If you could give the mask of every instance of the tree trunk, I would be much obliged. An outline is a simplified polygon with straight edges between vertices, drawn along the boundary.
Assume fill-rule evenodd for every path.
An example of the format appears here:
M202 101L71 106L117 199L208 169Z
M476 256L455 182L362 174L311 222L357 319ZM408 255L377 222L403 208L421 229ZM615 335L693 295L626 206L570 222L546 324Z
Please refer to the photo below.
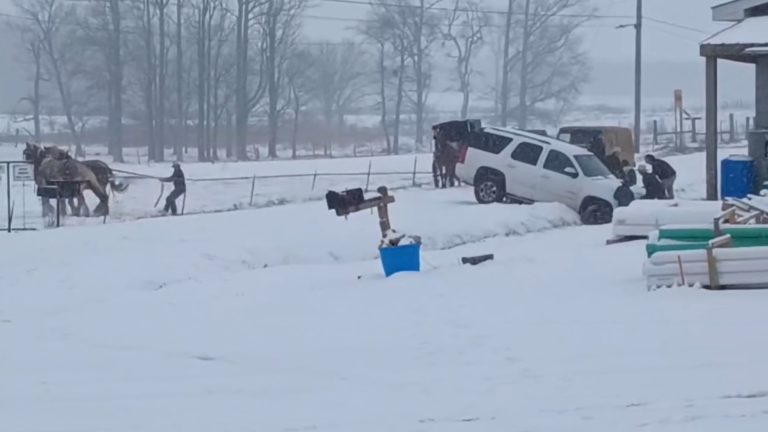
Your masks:
M249 111L248 107L247 80L248 45L250 18L250 0L238 0L238 10L236 28L236 85L235 98L236 148L238 160L247 160L247 145L248 123Z
M396 101L395 112L395 118L393 142L393 154L399 154L400 126L403 97L405 73L405 65L406 59L404 53L400 53L400 60L398 77Z
M507 126L508 118L509 88L509 79L510 45L512 18L514 4L515 0L509 0L505 26L505 34L501 72L501 89L499 97L500 97L500 124L503 128Z
M273 2L270 0L266 17L267 23L267 43L266 62L268 86L268 158L277 158L276 144L278 124L279 120L278 105L279 92L277 80L277 24L277 18L276 14L273 10Z
M425 85L423 73L424 48L423 39L424 16L425 10L425 4L424 0L420 0L419 5L419 17L416 32L417 45L416 50L416 134L415 147L417 148L422 144L423 140L424 106L425 102Z
M56 56L51 35L47 35L45 43L46 43L48 54L54 74L62 105L65 115L70 133L76 148L76 157L80 157L84 155L78 131L73 116L71 99L65 86L58 59Z
M291 88L293 95L294 105L293 109L294 115L291 142L292 155L292 159L297 159L297 139L299 124L299 117L301 106L299 93L294 84Z
M206 46L205 65L206 76L205 81L206 114L205 121L205 138L206 160L209 161L213 160L212 149L212 109L213 105L212 101L213 95L212 89L213 85L212 78L212 33L213 19L215 15L215 10L213 4L208 11L205 42Z
M186 116L184 111L183 72L183 25L182 20L183 4L183 0L176 0L176 39L176 69L177 117L177 130L174 142L174 154L178 161L183 161L183 156L182 146L186 133Z
M122 27L119 0L109 0L109 4L111 28L111 41L109 50L110 54L109 65L108 69L109 73L109 117L108 121L110 138L109 153L115 162L123 162L123 126L122 122L123 112L123 104L122 100L123 84L122 44L121 29Z
M524 16L524 24L521 55L521 64L520 87L518 109L518 128L523 129L527 129L528 109L527 93L528 91L528 54L530 38L530 8L531 0L526 0Z
M197 112L198 116L197 123L197 137L198 161L206 161L206 145L205 141L206 129L206 91L205 87L207 83L206 64L206 30L207 0L204 0L198 18L197 53L198 78L197 83L197 95L198 103Z
M38 42L34 42L31 47L31 48L35 63L35 70L33 94L33 99L32 103L33 111L34 137L35 143L40 144L41 142L41 120L40 116L41 96L42 66L42 56L40 44Z
M387 124L387 114L386 91L386 68L385 63L386 45L382 42L379 46L379 61L380 83L381 113L380 123L385 136L387 153L388 154L392 154L392 145Z
M158 58L159 68L158 72L157 107L157 134L156 161L164 161L165 139L165 126L166 81L167 62L166 43L166 9L168 4L168 0L158 0L159 25L158 36L159 41Z
M154 89L155 81L155 74L153 50L154 40L152 30L151 7L150 0L144 0L145 16L145 47L146 65L147 69L146 74L146 89L145 100L147 119L147 129L148 139L147 141L148 159L154 161L155 159L155 148L156 144L155 137L155 117L154 113L155 101Z

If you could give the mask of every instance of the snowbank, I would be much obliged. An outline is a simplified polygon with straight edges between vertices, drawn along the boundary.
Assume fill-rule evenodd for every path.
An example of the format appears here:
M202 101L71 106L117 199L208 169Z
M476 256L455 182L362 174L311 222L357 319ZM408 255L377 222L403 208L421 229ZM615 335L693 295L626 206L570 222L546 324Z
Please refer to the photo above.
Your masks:
M377 258L380 233L375 212L361 212L344 219L327 210L324 202L312 202L264 209L208 215L146 219L129 224L109 224L105 226L75 227L9 236L5 242L8 251L14 251L17 261L35 266L42 257L40 250L50 250L50 244L68 244L67 251L57 258L65 268L82 268L86 274L91 266L111 268L117 263L129 262L140 256L149 262L161 262L181 275L210 259L229 261L235 267L259 268L264 266L322 264L367 260ZM424 250L446 249L492 237L518 235L577 224L580 218L573 212L560 204L539 204L530 206L502 205L483 206L471 201L471 192L465 188L441 191L402 191L393 193L397 201L389 208L393 228L422 237ZM146 271L147 280L157 279L166 270L160 268L157 273Z

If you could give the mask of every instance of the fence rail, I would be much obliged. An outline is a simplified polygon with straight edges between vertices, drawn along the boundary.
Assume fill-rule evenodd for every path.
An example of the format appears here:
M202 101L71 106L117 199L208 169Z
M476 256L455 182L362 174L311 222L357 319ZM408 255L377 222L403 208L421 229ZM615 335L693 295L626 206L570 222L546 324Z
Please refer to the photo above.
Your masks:
M387 183L392 190L423 186L431 183L432 171L418 170L418 164L414 161L412 170L397 170L373 171L371 164L366 171L320 171L278 174L244 175L213 177L187 177L187 192L181 206L182 214L215 213L250 208L257 208L319 200L323 196L318 189L323 188L331 189L353 187L346 179L359 178L358 185L368 191L374 178L392 178ZM118 179L127 180L132 184L128 191L114 195L117 205L113 209L112 220L135 220L151 217L156 214L158 205L169 191L159 182L160 189L150 182L163 179L159 176L112 168ZM35 205L23 211L12 205L26 199L22 194L29 193L34 189L17 189L13 195L6 196L9 214L7 230L19 224L19 220L41 228L46 224ZM86 220L72 220L73 224L91 223ZM302 181L294 182L287 179L306 179L306 184Z

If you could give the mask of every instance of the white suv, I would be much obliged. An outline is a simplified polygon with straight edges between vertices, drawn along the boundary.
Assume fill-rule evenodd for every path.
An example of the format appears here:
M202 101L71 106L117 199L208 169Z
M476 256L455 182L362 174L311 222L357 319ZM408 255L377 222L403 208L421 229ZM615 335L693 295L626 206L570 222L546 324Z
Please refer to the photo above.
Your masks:
M488 204L506 199L526 203L538 201L563 203L579 213L584 224L610 223L613 211L618 204L614 196L621 183L595 155L580 147L551 138L514 129L491 127L483 127L463 134L456 174L459 179L474 186L475 196L479 203Z

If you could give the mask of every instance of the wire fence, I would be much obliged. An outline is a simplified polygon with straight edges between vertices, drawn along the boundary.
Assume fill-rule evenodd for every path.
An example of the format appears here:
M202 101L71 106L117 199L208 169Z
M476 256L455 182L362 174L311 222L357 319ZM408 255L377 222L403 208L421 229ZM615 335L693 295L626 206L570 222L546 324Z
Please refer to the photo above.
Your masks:
M186 177L186 192L176 203L182 215L214 213L250 208L260 208L311 201L322 200L328 190L339 190L360 187L367 191L375 190L379 185L385 185L393 191L432 184L432 172L419 170L415 159L412 170L390 170L374 171L370 162L366 171L319 171L296 173L207 177ZM135 220L158 216L172 187L160 181L162 177L113 168L118 180L127 184L129 188L122 192L110 191L110 215L104 222ZM7 231L19 227L41 229L50 222L43 219L39 198L35 197L33 185L10 184L11 194L0 206L10 209L14 216L7 221L13 224L3 228ZM80 225L102 223L101 218L82 218L66 217L62 225ZM86 191L86 198L91 207L96 204L93 195Z

